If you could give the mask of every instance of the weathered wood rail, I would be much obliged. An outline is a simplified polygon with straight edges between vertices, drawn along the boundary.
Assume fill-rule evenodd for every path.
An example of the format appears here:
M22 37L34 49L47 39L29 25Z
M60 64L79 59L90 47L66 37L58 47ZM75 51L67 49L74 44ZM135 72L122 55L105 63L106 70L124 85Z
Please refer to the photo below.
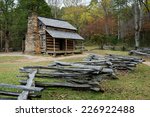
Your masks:
M39 94L34 93L36 92L40 92L44 89L51 87L64 88L70 88L78 90L89 90L98 92L99 91L103 91L101 84L102 81L108 79L118 79L116 75L116 71L119 70L131 70L135 69L136 65L143 62L144 60L136 57L126 56L111 55L103 56L93 54L81 61L73 63L56 61L51 64L47 66L26 66L22 68L20 68L20 74L17 76L20 78L24 78L20 80L19 79L20 85L0 84L0 88L1 86L3 90L5 88L3 87L10 88L19 89L24 91L20 92L21 93L15 92L0 90L0 95L7 96L9 97L5 98L5 97L0 98L1 99L14 99L23 100L35 98L42 96ZM58 79L53 81L48 82L43 80L44 79Z
M35 92L39 92L43 90L43 88L33 86L35 85L34 82L35 75L37 72L37 70L32 71L34 70L32 70L27 76L28 80L27 80L26 84L22 85L14 85L1 83L0 86L2 88L14 89L23 90L21 93L16 92L6 91L0 90L0 95L7 96L6 98L0 98L3 99L14 99L23 100L27 100L29 98L36 97L40 97L40 95L37 95L33 93ZM10 96L11 98L7 97ZM15 98L12 98L13 97L15 96ZM32 94L30 93L31 91L32 93Z
M129 55L136 55L141 56L150 57L150 48L140 48L142 49L133 50L129 51Z
M35 76L35 75L37 72L37 70L36 70L31 73L29 73L29 79L27 80L26 87L29 88L30 88L30 87L35 85L33 80ZM28 97L29 91L24 91L18 96L18 100L26 100ZM41 91L43 89L38 90Z
M20 69L20 72L25 73L29 73L33 70L37 70L37 72L35 76L37 78L45 78L52 79L54 78L59 79L60 82L43 82L35 81L35 86L39 87L65 87L74 89L98 91L102 91L102 89L100 85L100 82L104 79L115 79L117 78L113 69L112 68L94 65L86 65L82 63L73 63L56 61L46 66L27 66ZM20 80L20 84L24 84L28 82L24 80ZM26 75L22 75L18 77L26 77Z
M118 70L134 70L137 64L142 63L144 60L140 58L128 56L124 56L114 55L101 56L93 54L91 55L84 59L85 60L81 63L91 65L97 65L97 66L101 65L105 67L107 67Z
M37 70L37 72L35 76L37 78L59 79L60 82L43 82L35 81L35 86L40 87L38 86L46 88L49 87L64 87L76 89L85 90L101 91L102 90L100 84L102 80L107 79L117 79L116 73L115 75L116 70L133 70L136 66L137 64L142 62L143 60L138 58L132 57L123 56L113 55L101 56L92 54L92 55L89 56L82 61L73 63L56 61L51 64L50 64L47 66L27 66L20 69L20 72L26 73L30 73L33 70ZM24 84L28 82L25 80L20 80L20 84ZM26 77L24 76L19 76L22 77Z

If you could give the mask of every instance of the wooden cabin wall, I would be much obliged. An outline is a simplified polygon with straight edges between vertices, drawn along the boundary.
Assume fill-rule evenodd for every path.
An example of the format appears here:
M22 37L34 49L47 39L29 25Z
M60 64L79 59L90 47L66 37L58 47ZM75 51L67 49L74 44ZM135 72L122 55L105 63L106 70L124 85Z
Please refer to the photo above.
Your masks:
M66 51L64 50L69 51L73 51L74 49L74 40L67 40L67 44L66 46L65 39L55 39L48 34L46 31L46 50L49 51L55 51L53 50L58 51ZM55 45L55 50L54 47L54 43ZM54 41L55 40L55 43Z
M54 51L53 40L53 39L46 31L46 50L49 51Z
M55 49L56 51L60 51L60 43L59 39L55 39Z
M73 51L74 49L74 40L67 40L67 50L69 51Z
M47 51L54 51L54 42L55 44L55 51L60 51L60 43L58 39L53 39L55 38L51 37L46 31L46 45ZM55 43L54 41L55 40Z

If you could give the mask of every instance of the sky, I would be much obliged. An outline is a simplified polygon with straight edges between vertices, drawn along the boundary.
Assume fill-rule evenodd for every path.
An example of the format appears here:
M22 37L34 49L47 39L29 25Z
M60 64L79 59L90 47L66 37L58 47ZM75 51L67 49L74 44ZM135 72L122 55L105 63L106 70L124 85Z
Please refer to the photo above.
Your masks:
M83 3L89 4L91 0L83 0ZM17 0L14 1L17 2ZM44 0L47 1L49 0Z
M90 5L89 4L91 0L82 0L82 4L86 5ZM48 2L48 0L44 0L47 2Z
M82 0L82 4L86 5L90 5L89 4L91 0ZM17 3L17 0L15 0L15 3ZM47 2L49 0L44 0Z
M91 0L83 0L84 4L88 4L87 5L89 4Z

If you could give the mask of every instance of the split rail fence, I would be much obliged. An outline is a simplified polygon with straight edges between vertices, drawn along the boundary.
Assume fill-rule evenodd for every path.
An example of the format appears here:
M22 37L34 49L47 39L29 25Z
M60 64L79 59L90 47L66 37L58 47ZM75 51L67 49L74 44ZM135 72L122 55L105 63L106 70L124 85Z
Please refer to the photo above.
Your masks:
M13 99L24 100L41 97L41 94L35 92L40 92L44 89L51 87L70 88L78 90L89 90L98 92L99 91L103 91L103 89L101 86L102 81L108 79L118 79L116 72L119 70L126 70L126 71L130 70L134 70L137 64L141 63L145 60L134 57L128 56L111 55L103 56L92 54L86 58L82 61L72 63L56 61L51 64L47 66L28 66L21 68L20 69L20 75L17 77L24 78L19 81L21 85L0 84L0 86L3 90L0 91L0 95L7 96L7 98L0 98L3 99ZM10 88L19 89L23 91L19 93L17 92L12 92L6 91L5 87L6 88ZM41 80L41 81L35 79L40 79L57 79L57 81L51 81L49 82Z

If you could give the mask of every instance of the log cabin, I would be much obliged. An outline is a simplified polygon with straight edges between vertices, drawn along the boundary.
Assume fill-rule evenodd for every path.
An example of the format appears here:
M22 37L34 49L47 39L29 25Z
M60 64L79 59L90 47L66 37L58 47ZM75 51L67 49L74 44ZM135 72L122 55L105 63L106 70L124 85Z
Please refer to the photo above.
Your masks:
M53 19L42 17L36 17L36 15L31 15L33 16L29 18L28 25L28 29L25 42L25 52L45 53L50 54L56 55L57 54L63 54L74 53L76 52L75 48L76 44L76 41L79 40L82 42L84 39L77 33L77 29L69 23L66 21L61 20Z

